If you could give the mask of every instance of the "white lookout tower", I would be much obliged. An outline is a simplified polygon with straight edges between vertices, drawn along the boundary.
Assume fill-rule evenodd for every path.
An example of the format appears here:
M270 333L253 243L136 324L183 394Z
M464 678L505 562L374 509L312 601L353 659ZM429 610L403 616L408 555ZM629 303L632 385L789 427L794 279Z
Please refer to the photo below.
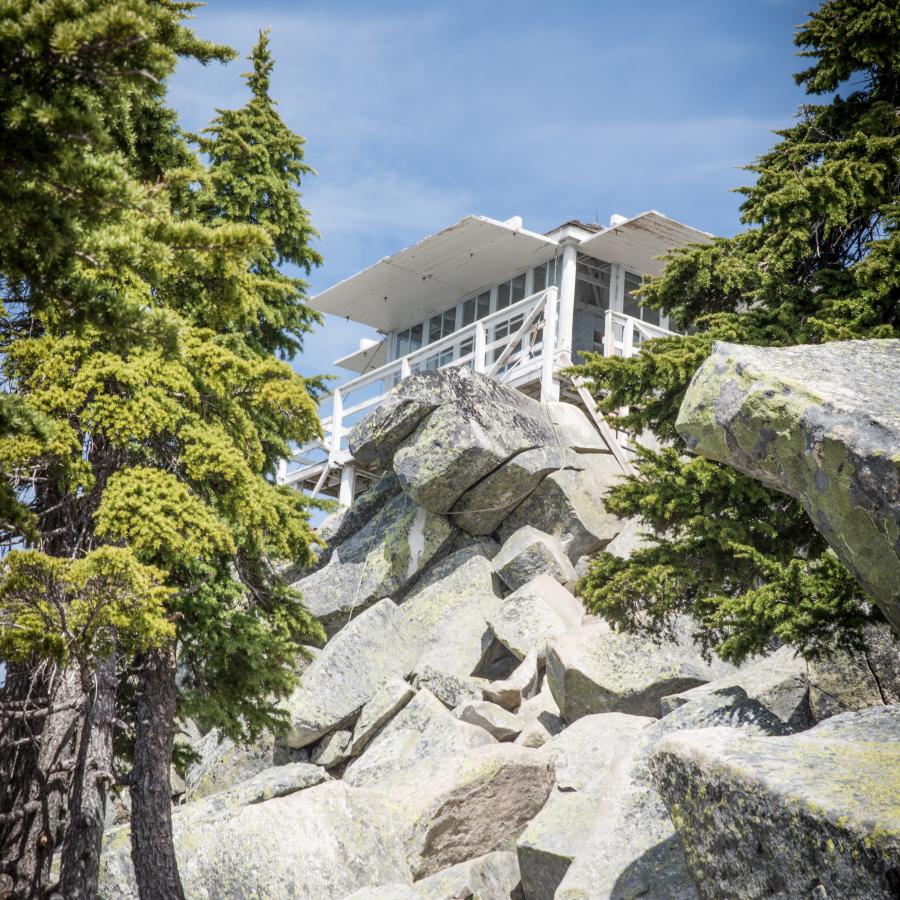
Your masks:
M624 450L595 408L588 392L560 374L585 351L627 356L637 353L642 340L672 334L666 317L641 306L633 294L645 275L659 273L661 254L691 242L711 240L710 235L650 210L629 219L614 215L608 228L572 220L543 235L526 230L519 216L503 222L473 215L329 288L312 300L316 309L371 326L383 335L381 341L363 341L359 349L334 363L358 375L335 389L323 406L324 439L302 447L280 467L279 481L322 495L337 497L345 506L378 475L357 465L346 443L352 425L380 405L391 388L414 372L463 365L501 380L541 400L567 399L585 404L612 451L629 468Z

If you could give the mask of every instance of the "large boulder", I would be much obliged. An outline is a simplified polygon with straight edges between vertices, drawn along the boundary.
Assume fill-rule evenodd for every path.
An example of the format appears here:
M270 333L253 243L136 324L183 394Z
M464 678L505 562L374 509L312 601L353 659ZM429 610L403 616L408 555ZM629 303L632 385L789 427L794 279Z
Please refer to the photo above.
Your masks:
M517 712L523 724L522 731L516 739L514 743L533 748L541 747L567 727L561 717L559 708L550 691L545 678L544 682L537 694L523 701Z
M586 849L592 829L601 810L598 805L598 798L593 792L563 792L555 791L541 811L528 825L516 843L523 890L526 900L553 900L556 891L576 857Z
M536 695L540 688L540 675L537 651L531 651L526 656L509 676L503 679L485 682L481 689L482 698L511 711L517 710L523 702Z
M665 808L652 784L646 761L647 748L653 744L650 726L636 743L621 746L615 754L594 802L594 809L598 811L592 826L588 816L582 819L585 829L583 843L572 845L575 859L564 870L564 876L554 895L555 900L621 900L625 898L658 897L668 900L696 900L697 894L684 860L682 849Z
M402 381L375 412L352 430L349 441L354 457L364 465L385 468L391 466L408 494L432 512L446 513L465 491L514 456L532 448L557 446L556 430L544 406L496 380L460 367L415 375Z
M900 784L900 707L892 706L839 715L807 732L780 738L755 737L729 728L675 733L658 743L651 761L652 774L676 825L701 897L785 898L816 896L829 897L896 898L900 889Z
M301 683L284 705L290 718L290 729L284 740L290 747L301 747L311 743L342 725L349 723L368 700L393 676L405 677L411 670L416 658L416 651L406 639L405 622L402 611L388 598L382 600L351 621L334 637L301 677Z
M623 712L635 715L660 717L660 698L709 682L734 669L724 663L704 660L699 649L691 639L687 622L679 623L675 639L652 640L646 637L612 630L606 622L597 620L550 641L547 648L547 680L564 718L570 723L582 716L602 712Z
M502 601L498 594L498 585L490 561L478 547L469 547L452 554L434 566L403 601L400 608L404 619L407 647L416 654L414 669L418 675L427 667L450 674L466 677L474 673L490 643L491 635L486 622Z
M506 540L493 560L494 568L500 578L511 590L515 590L542 574L548 575L561 584L572 586L576 579L575 569L564 552L559 538L539 531L527 524L515 532Z
M457 863L494 851L514 849L516 840L525 826L545 804L553 785L553 765L539 752L509 744L493 744L451 757L432 757L362 793L373 795L382 806L381 818L394 823L414 879L425 877Z
M184 801L193 801L224 790L236 784L241 783L274 765L306 761L307 752L304 748L297 750L281 746L271 734L266 734L247 744L237 743L221 734L216 728L198 739L193 748L200 757L187 768L184 778L185 786Z
M458 499L448 514L457 526L474 535L492 534L508 515L535 490L543 478L553 473L564 470L582 471L585 467L579 454L567 448L558 446L540 446L519 453L476 483Z
M516 854L508 851L497 851L449 867L418 881L414 885L398 884L384 885L362 888L343 900L495 900L508 900L512 897L518 897L517 888L520 882L520 876Z
M351 618L381 598L394 595L409 585L424 568L447 547L456 532L447 520L416 505L406 494L401 493L388 500L359 528L333 550L327 564L293 583L292 587L301 593L305 606L323 625L330 636L344 626Z
M863 629L865 648L856 650L838 649L810 661L809 666L810 707L816 721L821 721L833 715L879 705L890 705L900 702L900 642L889 626L872 624Z
M546 409L563 446L570 447L579 452L588 453L612 453L595 425L581 407L572 403L551 401L543 404Z
M405 849L394 832L381 818L381 810L371 799L337 781L261 802L212 809L210 799L180 807L173 812L173 838L182 882L188 897L239 900L251 896L280 900L335 900L367 884L411 882ZM130 833L127 825L107 833L101 867L99 895L104 900L133 900L138 897L130 856Z
M529 652L535 652L540 660L544 660L547 642L580 627L585 612L579 601L550 575L541 574L516 590L505 599L488 620L492 633L517 659L524 659Z
M580 557L604 548L622 529L622 521L606 509L604 500L607 490L623 478L624 474L617 460L610 454L580 454L583 471L564 469L548 474L527 498L505 519L498 532L502 540L506 540L521 527L530 525L545 533L558 537L571 562L575 563Z
M648 718L612 713L584 717L550 741L541 751L553 761L556 774L556 789L544 809L530 822L517 843L517 850L526 900L551 900L574 859L584 850L597 819L604 811L602 793L611 763L620 749L633 743L640 732L655 721Z
M451 866L416 882L414 887L421 900L458 900L462 898L507 900L512 897L520 881L520 876L516 854L510 851L496 851ZM388 900L382 895L381 900Z
M453 711L453 715L462 721L482 728L499 741L511 741L522 731L522 721L515 714L500 706L488 701L467 700Z
M344 763L350 757L350 747L353 736L352 732L348 730L339 730L330 733L320 740L313 750L310 757L311 762L326 769L332 769Z
M553 762L556 775L556 785L560 791L594 791L601 786L615 754L623 747L635 742L639 734L658 720L652 718L618 713L604 713L582 717L555 737L541 749Z
M371 742L362 755L351 763L344 775L344 782L354 786L373 785L413 767L424 759L465 754L473 748L495 743L495 738L482 728L459 720L429 691L422 688Z
M408 703L415 693L412 687L401 678L393 677L379 689L363 707L356 722L348 749L348 755L359 755L378 732L393 716Z
M665 897L674 900L696 900L697 893L667 811L652 781L649 765L651 752L669 734L682 730L727 726L743 733L763 736L786 733L788 729L779 718L741 690L726 689L692 698L661 719L634 731L616 747L598 794L597 804L600 811L588 839L568 870L555 896L556 900L620 900L627 897Z
M417 689L426 689L436 697L449 709L453 709L466 700L483 700L483 688L487 683L484 679L460 676L434 669L427 665L415 677L414 684Z
M704 701L704 708L708 708L710 699L724 700L723 707L743 704L746 709L773 716L784 726L785 732L801 730L810 727L813 723L809 700L809 687L806 662L789 647L784 647L771 654L745 664L736 672L689 690L664 697L661 702L662 714L667 715L693 701Z
M900 381L900 340L865 340L779 348L759 348L719 342L694 376L682 404L676 427L694 451L730 465L799 500L830 545L880 607L900 635L900 406L897 402L897 385Z
M315 563L305 568L297 566L288 567L283 574L286 580L294 581L319 569L328 563L336 547L347 541L367 524L383 507L387 502L397 496L401 491L398 479L392 472L385 472L368 490L357 496L349 507L343 507L326 517L316 529L317 538L324 543L317 551Z

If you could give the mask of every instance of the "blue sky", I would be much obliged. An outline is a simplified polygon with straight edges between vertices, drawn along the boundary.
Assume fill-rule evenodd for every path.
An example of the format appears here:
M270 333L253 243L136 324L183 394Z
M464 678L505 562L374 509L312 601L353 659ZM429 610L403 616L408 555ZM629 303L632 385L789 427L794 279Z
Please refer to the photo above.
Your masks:
M214 0L196 13L195 27L200 36L229 43L245 57L262 27L270 27L275 69L272 90L286 123L307 139L307 159L320 173L303 185L304 201L320 233L325 265L310 278L314 293L472 212L500 219L521 214L528 229L546 231L570 217L607 223L611 213L631 215L651 207L707 231L728 235L739 229L738 198L730 189L749 180L739 168L772 144L772 130L789 124L802 95L790 76L803 65L793 54L792 32L815 4L783 0L644 0L547 3L528 0L455 0L451 2L235 2ZM225 67L183 63L171 83L170 100L188 130L203 128L218 107L238 107L246 100L242 59ZM332 360L354 349L368 329L329 317L294 364L303 373L333 373Z

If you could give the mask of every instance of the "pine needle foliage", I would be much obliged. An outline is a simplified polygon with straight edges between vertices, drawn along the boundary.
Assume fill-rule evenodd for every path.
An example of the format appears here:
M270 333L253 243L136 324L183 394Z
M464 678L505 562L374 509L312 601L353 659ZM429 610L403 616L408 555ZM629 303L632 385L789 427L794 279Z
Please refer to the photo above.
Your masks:
M211 125L193 139L209 164L208 176L196 198L196 213L205 223L247 223L263 228L272 242L255 257L250 270L260 306L249 310L240 327L255 348L289 358L302 348L302 335L321 319L305 302L307 285L303 279L286 275L281 268L289 263L307 274L323 260L312 244L318 236L300 199L299 187L303 179L315 172L304 160L304 139L289 129L277 112L277 104L269 94L273 61L270 53L268 31L262 31L251 55L252 69L243 75L252 93L249 102L238 110L219 110Z
M811 65L795 77L811 96L826 96L801 107L795 125L778 133L777 144L747 169L756 176L753 185L741 188L743 233L670 253L663 273L641 286L642 302L671 316L689 336L648 341L634 359L592 357L574 370L590 380L605 412L630 433L649 429L664 445L660 451L640 450L637 461L638 476L613 489L608 506L619 515L640 517L656 542L637 551L628 562L601 552L579 586L588 606L622 628L662 635L680 612L694 615L706 647L735 662L762 651L776 638L810 657L837 644L859 646L863 624L881 617L814 528L799 504L730 468L687 454L673 427L690 378L718 340L770 346L898 336L900 322L900 7L884 0L829 0L798 30L794 42Z
M282 274L279 267L290 262L307 271L321 259L308 244L316 236L296 191L309 169L303 162L303 142L279 119L266 89L272 64L264 38L255 52L251 102L245 110L222 114L201 143L210 165L201 162L165 102L165 82L180 56L205 62L231 59L231 49L201 41L183 24L196 3L134 0L12 0L0 9L0 201L9 214L0 241L0 281L6 313L0 322L0 376L10 399L0 440L0 476L8 498L0 524L0 657L19 663L78 667L86 684L94 668L115 657L122 677L120 720L129 721L133 683L143 652L175 642L181 669L181 711L239 740L281 723L278 701L296 682L296 661L303 645L324 639L322 629L278 575L282 561L308 563L315 540L304 495L274 483L276 464L291 448L320 434L316 400L320 381L301 377L281 356L292 355L317 317L305 303L305 282Z

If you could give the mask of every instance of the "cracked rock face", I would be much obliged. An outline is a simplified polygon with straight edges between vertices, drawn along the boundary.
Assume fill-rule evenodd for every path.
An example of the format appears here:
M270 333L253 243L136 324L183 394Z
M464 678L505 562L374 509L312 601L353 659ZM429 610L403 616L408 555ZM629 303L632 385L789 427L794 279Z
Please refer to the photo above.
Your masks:
M877 603L896 632L900 635L900 404L897 400L897 387L900 382L900 340L870 340L781 348L760 348L719 342L694 376L681 408L676 426L691 450L732 466L799 500L831 547Z
M407 676L415 660L414 651L405 640L404 621L400 609L390 599L385 598L354 619L335 636L302 676L301 683L285 704L291 723L285 742L292 747L303 747L324 736L350 720L393 676Z
M329 635L334 634L353 617L380 599L395 594L411 583L418 574L449 545L456 532L449 522L419 506L405 494L401 493L387 501L366 520L353 516L360 527L332 550L327 564L293 583L292 587L302 595L304 604L321 622Z

